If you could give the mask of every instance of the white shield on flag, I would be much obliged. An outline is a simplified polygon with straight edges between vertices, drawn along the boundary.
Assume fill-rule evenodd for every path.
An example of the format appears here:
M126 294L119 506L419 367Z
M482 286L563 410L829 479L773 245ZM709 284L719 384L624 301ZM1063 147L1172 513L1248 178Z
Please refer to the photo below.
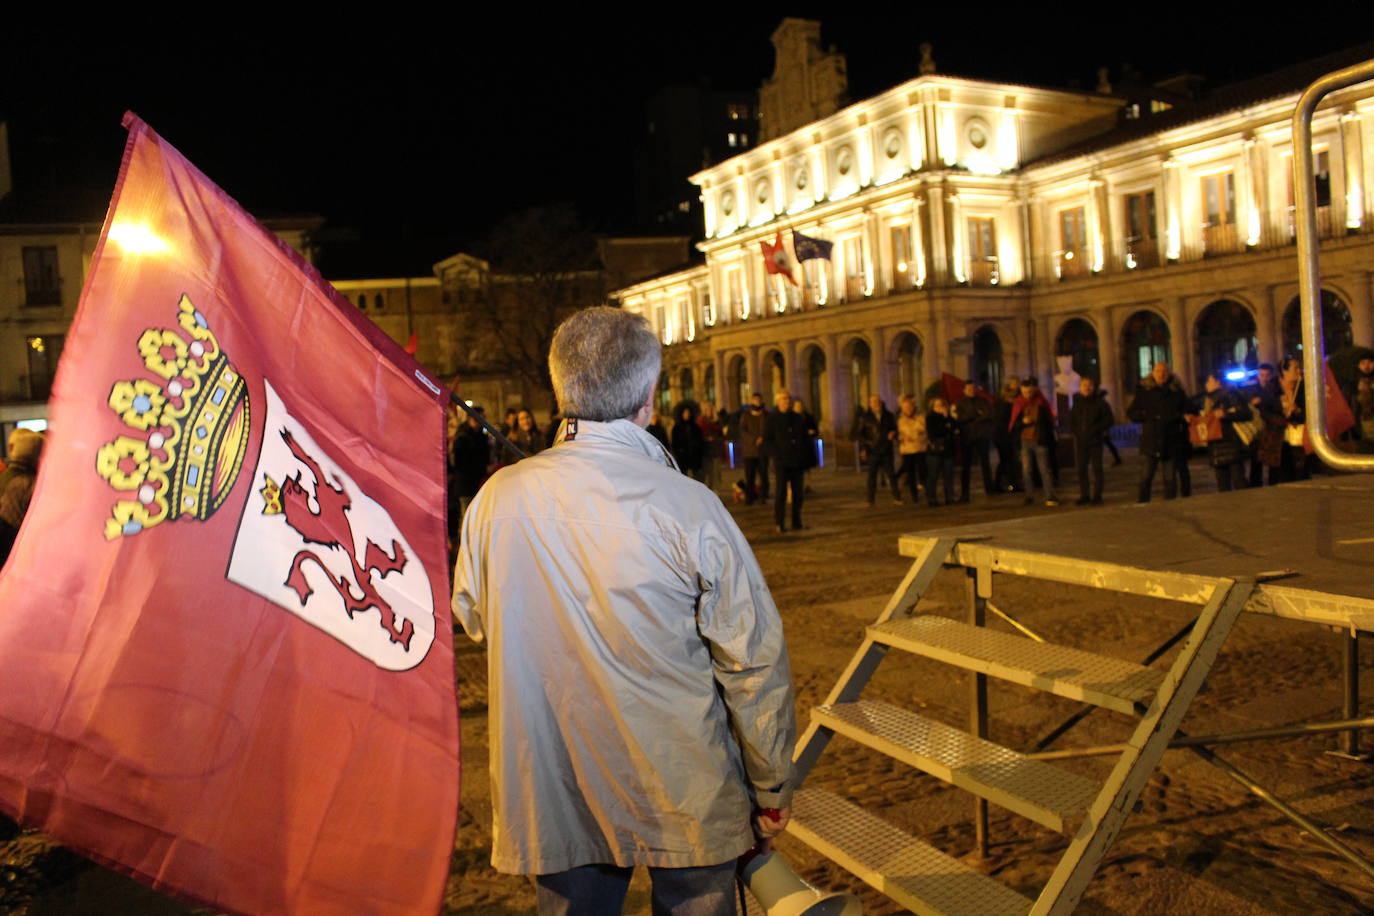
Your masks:
M334 637L381 668L398 672L416 667L423 660L434 638L433 597L425 568L385 509L373 499L320 448L305 426L289 413L270 383L264 380L267 407L262 445L250 495L238 529L226 578L256 593Z

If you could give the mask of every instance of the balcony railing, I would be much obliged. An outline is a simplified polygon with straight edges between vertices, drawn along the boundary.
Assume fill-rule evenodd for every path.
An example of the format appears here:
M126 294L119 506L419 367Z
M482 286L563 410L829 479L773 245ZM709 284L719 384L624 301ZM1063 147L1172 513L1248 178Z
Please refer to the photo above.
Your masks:
M1208 257L1240 251L1245 248L1245 244L1237 225L1233 222L1212 224L1204 223L1202 234L1204 256Z
M1056 273L1061 280L1086 276L1091 273L1087 248L1084 247L1062 251L1057 254L1057 266Z
M1124 266L1129 270L1150 268L1159 265L1159 247L1156 239L1145 237L1127 237L1125 241Z
M999 260L995 257L973 259L970 264L969 281L972 286L997 286L1000 282Z

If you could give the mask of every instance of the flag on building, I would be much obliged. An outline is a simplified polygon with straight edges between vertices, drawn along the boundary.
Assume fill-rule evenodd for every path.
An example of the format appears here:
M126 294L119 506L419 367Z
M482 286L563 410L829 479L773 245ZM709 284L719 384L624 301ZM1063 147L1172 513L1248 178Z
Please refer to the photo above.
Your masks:
M794 285L798 284L792 273L791 262L782 243L780 232L777 232L772 244L765 240L760 240L766 271L770 274L779 274L783 276Z
M443 896L458 810L458 738L445 548L444 446L446 391L327 285L319 275L138 119L128 115L129 138L116 190L56 379L48 444L31 507L0 584L0 808L79 851L164 891L231 912L435 912Z
M830 260L832 255L833 242L823 240L807 236L793 229L792 234L794 252L798 261L803 261L811 259L823 259Z

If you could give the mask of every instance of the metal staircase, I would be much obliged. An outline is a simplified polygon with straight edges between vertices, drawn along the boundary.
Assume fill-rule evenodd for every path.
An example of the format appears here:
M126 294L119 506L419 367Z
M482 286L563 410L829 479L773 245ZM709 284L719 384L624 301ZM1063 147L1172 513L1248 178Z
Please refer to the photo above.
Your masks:
M1171 740L1254 586L1249 580L1184 576L1125 568L1065 571L1062 558L1009 557L995 548L948 538L931 538L924 546L823 705L816 708L795 755L801 788L796 795L789 832L915 913L960 916L1003 914L1065 914L1073 910ZM987 849L987 803L995 804L1073 838L1038 899L1031 900L882 820L879 816L825 790L805 787L804 779L837 733L973 794L978 848ZM1185 601L1203 605L1182 650L1167 671L985 628L994 571ZM989 676L1140 718L1110 777L1102 784L988 741L987 681ZM969 729L961 730L882 701L861 699L862 691L890 649L913 653L971 671ZM944 565L963 566L967 573L968 622L916 614L918 603Z

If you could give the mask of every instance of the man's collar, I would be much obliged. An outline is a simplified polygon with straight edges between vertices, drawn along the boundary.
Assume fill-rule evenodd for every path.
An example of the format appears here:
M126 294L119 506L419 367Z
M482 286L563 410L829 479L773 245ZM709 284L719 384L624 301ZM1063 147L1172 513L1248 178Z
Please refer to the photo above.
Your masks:
M589 441L612 442L632 449L677 470L678 466L670 453L659 440L628 419L621 419L605 422L574 418L566 418L560 425L555 441L555 445L568 441Z

